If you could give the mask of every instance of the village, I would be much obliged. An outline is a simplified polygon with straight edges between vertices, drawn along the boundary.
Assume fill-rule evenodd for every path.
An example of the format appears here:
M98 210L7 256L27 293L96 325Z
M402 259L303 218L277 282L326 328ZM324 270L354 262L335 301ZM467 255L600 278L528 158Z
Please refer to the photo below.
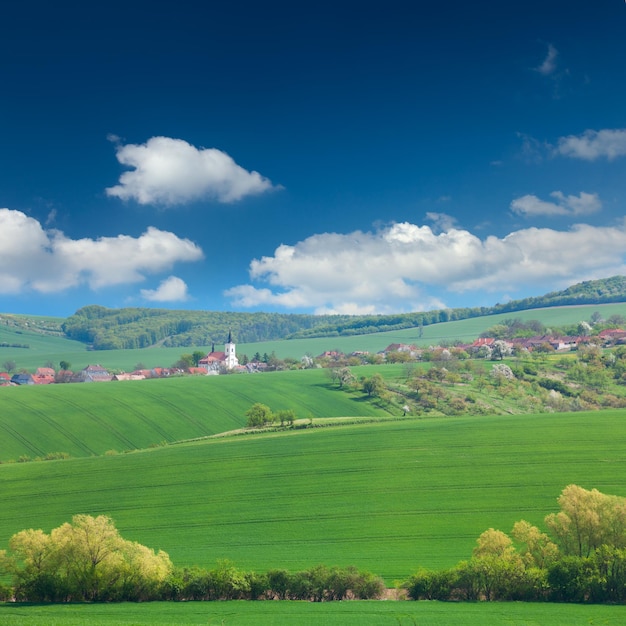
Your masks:
M236 353L236 346L230 332L223 351L216 351L214 343L210 352L197 360L197 365L179 363L171 367L140 368L130 372L112 373L99 364L90 364L76 372L64 368L56 369L50 365L37 368L34 373L22 371L16 373L0 372L0 386L12 386L123 381L132 381L188 375L199 376L226 374L251 374L284 369L308 369L316 367L354 366L368 364L399 363L472 358L476 359L501 360L507 357L536 353L563 353L575 351L581 346L590 343L605 348L626 344L626 330L619 328L609 328L591 336L571 336L543 335L524 338L502 339L481 336L469 344L455 343L454 345L421 347L411 344L393 343L377 353L358 351L346 354L336 350L325 351L316 357L304 356L298 361L294 359L279 359L274 355L261 357L257 354L251 361L245 354L240 363Z

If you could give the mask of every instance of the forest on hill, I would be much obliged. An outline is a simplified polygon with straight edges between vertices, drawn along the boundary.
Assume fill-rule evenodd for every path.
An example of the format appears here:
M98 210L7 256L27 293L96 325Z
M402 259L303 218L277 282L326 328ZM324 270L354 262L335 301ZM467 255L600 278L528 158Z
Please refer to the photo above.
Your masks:
M270 313L214 312L144 308L112 309L97 305L84 306L62 323L61 328L67 338L83 342L98 350L145 348L151 346L176 347L205 346L214 343L221 344L232 329L238 343L249 343L285 339L349 336L420 327L439 323L547 307L588 304L600 304L626 301L626 276L616 276L606 279L583 282L561 291L487 307L458 308L390 315L323 315Z

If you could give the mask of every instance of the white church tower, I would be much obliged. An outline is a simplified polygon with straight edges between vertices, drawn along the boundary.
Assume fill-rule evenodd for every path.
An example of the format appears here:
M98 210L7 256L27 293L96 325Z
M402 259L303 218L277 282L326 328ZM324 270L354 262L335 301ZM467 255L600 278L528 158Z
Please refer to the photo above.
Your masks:
M225 360L224 361L225 365L228 369L232 369L240 365L236 356L235 344L232 340L232 333L229 329L229 333L224 352L225 356Z

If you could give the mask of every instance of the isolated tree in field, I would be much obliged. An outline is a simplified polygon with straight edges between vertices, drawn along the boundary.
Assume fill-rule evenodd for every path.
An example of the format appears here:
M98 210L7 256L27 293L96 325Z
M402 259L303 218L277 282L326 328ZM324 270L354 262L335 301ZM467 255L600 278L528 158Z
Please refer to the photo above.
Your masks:
M3 368L6 372L11 373L15 371L17 367L16 361L12 360L8 360L3 363Z
M599 324L603 320L602 316L600 312L596 311L591 315L590 320L591 324L594 325Z
M246 411L247 421L247 426L252 428L261 427L273 421L273 415L271 410L267 405L260 403L256 403Z
M364 392L370 397L375 396L380 396L385 389L385 385L382 377L379 373L375 373L372 377L363 379L362 388Z
M350 385L356 380L349 367L335 367L333 368L328 368L327 372L332 382L336 382L339 388Z

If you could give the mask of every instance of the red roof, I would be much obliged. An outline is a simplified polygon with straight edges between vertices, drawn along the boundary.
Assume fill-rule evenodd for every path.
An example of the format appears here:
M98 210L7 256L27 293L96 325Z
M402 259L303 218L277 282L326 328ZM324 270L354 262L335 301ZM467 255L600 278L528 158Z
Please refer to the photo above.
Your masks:
M212 352L203 358L198 361L199 364L208 364L216 362L222 362L226 360L226 356L225 352Z

